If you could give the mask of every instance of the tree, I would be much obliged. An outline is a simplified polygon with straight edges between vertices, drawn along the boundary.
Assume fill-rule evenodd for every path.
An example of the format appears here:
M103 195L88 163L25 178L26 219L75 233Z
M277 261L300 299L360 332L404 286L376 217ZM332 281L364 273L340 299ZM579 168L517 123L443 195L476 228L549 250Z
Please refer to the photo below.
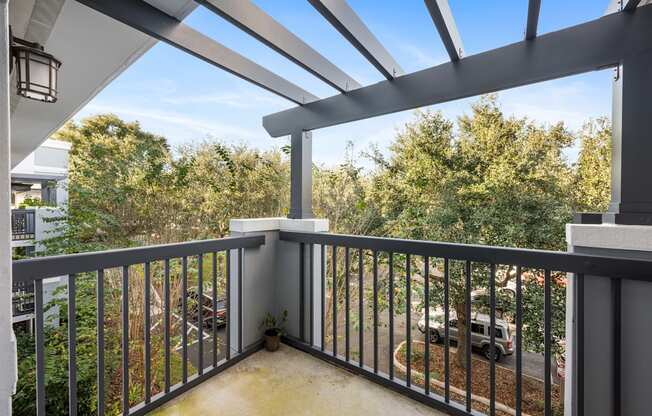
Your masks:
M580 133L580 150L575 173L573 190L574 206L577 211L584 212L590 211L599 212L605 212L610 201L611 177L611 126L609 120L604 117L587 122Z
M69 154L68 205L65 218L61 218L58 236L47 241L50 252L63 253L94 250L110 247L122 247L134 245L133 237L150 231L152 224L157 224L161 213L162 191L169 184L174 182L174 172L168 171L171 155L165 138L143 131L137 122L128 123L111 114L86 118L79 125L71 121L53 137L71 142L72 146Z
M419 112L414 122L408 123L392 145L390 157L379 164L374 180L373 197L381 201L386 227L384 233L404 238L544 249L562 249L564 245L564 227L570 218L570 204L567 196L572 173L562 152L573 143L573 136L560 124L548 128L539 126L523 118L505 117L498 106L494 96L488 96L473 105L471 115L459 118L457 135L452 124L439 113ZM464 281L461 264L454 262L451 266L451 303L457 314L460 337L457 359L458 365L465 366L465 330L468 318L465 313ZM485 265L473 267L472 289L488 286L488 271ZM514 274L499 268L498 285L505 285ZM413 266L415 275L423 268L415 259ZM563 337L563 331L557 329L556 337ZM540 344L535 339L532 348ZM528 322L534 328L537 322ZM432 274L431 279L439 280Z

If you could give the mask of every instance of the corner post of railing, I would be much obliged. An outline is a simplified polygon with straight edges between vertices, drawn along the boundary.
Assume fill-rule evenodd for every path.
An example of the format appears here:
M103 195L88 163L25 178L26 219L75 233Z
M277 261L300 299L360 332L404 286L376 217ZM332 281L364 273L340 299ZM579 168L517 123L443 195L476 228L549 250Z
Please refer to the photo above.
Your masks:
M318 345L321 338L320 314L321 306L321 245L304 244L302 251L300 243L280 240L280 232L328 232L328 221L323 219L293 219L279 217L275 218L243 219L233 219L230 223L231 236L265 235L265 245L256 249L248 249L244 251L243 264L244 277L243 286L243 303L244 317L243 326L244 345L262 339L263 331L261 323L268 312L279 318L287 310L287 320L285 327L288 336L299 339L303 336L304 343L312 341ZM232 310L237 310L237 299L232 295ZM237 270L232 262L232 273ZM303 265L303 273L299 270ZM304 257L300 258L302 252Z
M16 345L12 327L12 308L11 221L10 199L11 195L10 186L11 155L10 146L10 81L9 64L10 50L8 0L0 0L0 56L4 57L0 61L0 220L0 292L0 305L6 311L0 314L0 353L5 364L0 379L0 414L11 414L11 398L16 380Z
M276 255L275 251L278 239L278 218L266 219L231 219L230 224L230 236L237 237L261 235L265 236L265 244L258 247L229 250L229 269L230 294L229 301L228 325L230 333L230 349L232 356L262 340L263 329L261 323L267 313L276 313L276 306L274 298L275 286L275 273Z

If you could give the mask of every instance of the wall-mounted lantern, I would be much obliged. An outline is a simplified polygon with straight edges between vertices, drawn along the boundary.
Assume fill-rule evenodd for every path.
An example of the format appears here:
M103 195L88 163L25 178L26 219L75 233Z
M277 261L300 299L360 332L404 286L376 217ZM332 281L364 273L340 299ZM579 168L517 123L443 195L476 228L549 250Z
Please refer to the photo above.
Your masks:
M44 102L53 103L57 101L57 77L61 62L52 55L44 51L44 49L40 44L13 37L10 33L12 60L12 68L16 68L17 93L22 96L27 98Z

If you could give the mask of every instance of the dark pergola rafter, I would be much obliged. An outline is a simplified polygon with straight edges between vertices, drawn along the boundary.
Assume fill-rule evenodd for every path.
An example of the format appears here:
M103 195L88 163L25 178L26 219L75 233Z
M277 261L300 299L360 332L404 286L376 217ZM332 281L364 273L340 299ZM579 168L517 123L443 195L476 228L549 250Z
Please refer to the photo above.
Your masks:
M307 44L272 18L249 0L195 0L200 4L222 17L284 56L341 92L345 92L362 87L359 83L349 76Z
M451 61L456 61L462 58L464 54L463 44L455 23L450 7L447 0L425 0L425 3L447 51L450 57Z
M179 21L156 8L141 0L76 0L79 2L142 32L167 43L192 55L276 94L298 104L306 104L319 98L300 87L273 73L265 68Z
M353 91L348 94L334 96L316 101L304 106L269 115L263 118L263 125L272 137L288 135L295 131L307 131L415 108L483 94L600 69L618 65L625 56L639 53L652 48L652 7L638 8L637 13L617 13L569 28L546 34L530 41L523 41L465 58L457 62L450 62L388 81L382 82Z
M371 32L345 0L307 0L356 48L357 50L389 80L401 75L405 72L385 48Z
M534 39L537 35L537 31L540 11L541 4L541 0L529 0L528 6L527 23L526 30L525 39L528 40Z

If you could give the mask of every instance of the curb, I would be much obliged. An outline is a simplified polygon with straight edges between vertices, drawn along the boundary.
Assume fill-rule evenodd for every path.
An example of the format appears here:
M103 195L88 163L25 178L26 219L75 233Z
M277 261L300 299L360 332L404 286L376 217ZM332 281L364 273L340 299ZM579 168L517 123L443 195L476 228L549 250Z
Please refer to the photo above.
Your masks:
M393 361L396 368L405 373L407 368L398 361L398 353L400 349L407 341L402 341L396 348L393 353ZM516 416L516 410L499 402L496 402L496 410L504 412ZM482 396L471 394L471 399L485 405L490 406L490 400ZM451 385L450 387L450 391L462 396L466 396L466 391L462 390ZM431 378L430 384L443 389L445 388L445 383ZM418 375L425 378L423 373L415 369L411 368L411 373L414 375ZM412 343L424 344L422 341L413 341ZM531 416L523 412L522 411L521 416Z

